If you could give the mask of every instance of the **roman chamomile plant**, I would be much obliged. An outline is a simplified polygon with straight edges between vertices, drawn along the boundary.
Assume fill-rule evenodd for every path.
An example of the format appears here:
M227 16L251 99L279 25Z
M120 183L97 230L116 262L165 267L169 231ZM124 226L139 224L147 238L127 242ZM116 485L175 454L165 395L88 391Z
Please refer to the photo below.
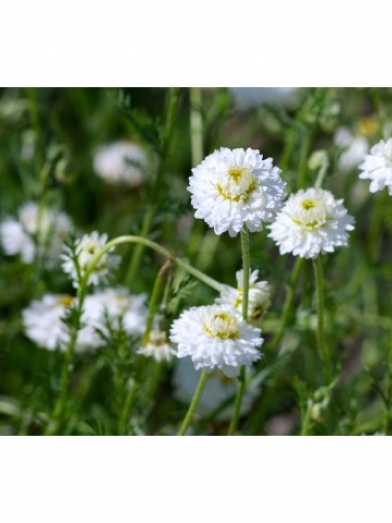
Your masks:
M173 353L179 358L190 356L196 370L201 370L200 378L188 410L179 430L179 435L186 434L210 373L217 370L230 378L238 376L238 385L228 434L233 435L237 429L246 382L247 370L263 356L260 350L263 343L261 329L252 325L253 320L260 317L269 305L270 299L269 283L258 281L258 271L251 271L249 232L260 232L265 222L270 224L270 236L279 246L281 255L289 252L300 257L313 259L316 283L318 323L317 335L320 354L325 376L325 387L331 386L330 355L324 339L323 308L323 278L320 254L334 251L335 246L347 245L349 231L353 229L353 218L347 214L341 200L335 200L331 193L317 187L299 191L284 202L286 185L280 177L281 172L271 158L264 159L258 150L222 148L206 157L192 172L188 186L196 218L202 218L219 235L227 231L233 239L240 233L243 270L237 272L237 285L236 289L215 280L174 255L159 244L141 236L121 236L107 242L107 236L94 232L72 242L63 255L63 268L70 276L77 291L70 313L71 331L67 339L60 393L47 433L54 434L60 431L63 421L70 376L70 364L84 327L83 322L88 316L86 302L88 285L96 285L106 279L112 267L118 264L118 258L111 254L116 246L125 243L134 243L154 250L219 293L214 304L187 309L172 324L168 337L177 349L170 347L165 333L154 327L156 303L162 284L163 267L158 275L153 291L148 314L139 314L139 323L145 324L142 345L136 353L148 356L154 354L155 360L168 359ZM134 385L124 403L130 407L135 394ZM124 424L129 409L125 409ZM306 422L303 433L307 433Z

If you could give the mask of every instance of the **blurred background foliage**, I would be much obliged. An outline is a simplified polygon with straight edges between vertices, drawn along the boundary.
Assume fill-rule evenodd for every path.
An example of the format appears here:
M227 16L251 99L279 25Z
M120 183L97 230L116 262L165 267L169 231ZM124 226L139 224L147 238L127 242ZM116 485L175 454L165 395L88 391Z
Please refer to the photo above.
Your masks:
M258 149L282 169L282 177L288 184L288 194L314 184L322 169L323 187L344 200L347 211L356 218L356 229L350 236L350 246L323 257L326 280L326 335L333 354L335 374L333 383L324 387L316 346L314 285L311 263L305 260L295 291L293 309L281 340L273 347L270 342L278 328L295 258L289 255L281 256L266 231L251 235L251 268L259 270L261 279L269 281L273 290L271 307L260 323L265 340L257 377L261 389L248 414L241 419L240 434L370 434L389 430L390 389L389 383L392 322L390 311L392 269L391 258L392 208L387 191L370 195L367 181L358 180L358 163L343 167L341 161L349 146L337 142L336 135L343 128L367 141L368 149L382 138L392 136L392 89L357 88L241 89L216 88L180 89L173 140L160 189L153 192L155 171L152 167L144 183L135 188L108 184L94 173L93 158L98 146L125 139L142 146L154 167L162 152L165 118L168 105L168 88L83 89L9 88L0 90L0 220L15 213L26 200L55 206L70 215L77 231L101 231L113 238L123 234L139 234L148 208L152 205L154 210L148 236L223 283L235 285L235 271L242 267L239 240L217 235L198 219L195 223L187 189L191 168L220 146ZM58 390L63 354L39 348L24 335L20 312L33 300L48 292L75 293L60 267L50 270L38 264L26 264L0 250L0 433L5 434L41 434L53 408ZM174 434L187 408L173 397L172 373L175 362L156 365L149 361L140 369L107 345L106 349L75 356L68 411L69 417L65 434L118 434L115 371L122 364L129 377L140 382L143 375L149 393L139 392L126 433L133 434ZM212 303L215 292L177 272L177 286L170 287L166 313L167 326L185 307ZM133 293L150 292L163 259L146 249L129 290ZM195 434L225 434L226 422L198 417L193 428ZM133 249L121 246L122 263L114 283L124 283ZM200 121L198 149L191 139L191 113Z

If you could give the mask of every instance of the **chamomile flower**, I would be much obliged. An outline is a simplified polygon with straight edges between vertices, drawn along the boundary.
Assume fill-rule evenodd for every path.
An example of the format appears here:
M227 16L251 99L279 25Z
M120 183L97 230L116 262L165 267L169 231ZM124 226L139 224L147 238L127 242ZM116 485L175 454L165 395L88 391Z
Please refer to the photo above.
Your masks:
M173 322L170 332L170 340L178 345L177 357L181 358L190 355L197 371L200 368L209 371L220 369L228 378L238 375L241 366L251 364L262 357L259 348L262 344L261 330L253 327L244 321L238 311L227 305L213 305L209 306L194 307L183 312L179 318Z
M357 168L364 158L368 150L368 141L364 136L358 135L353 135L347 127L342 127L335 132L334 139L334 143L339 146L345 148L339 158L338 164L340 171L345 172L349 171L352 169Z
M236 149L232 150L223 147L205 158L200 165L193 169L189 182L188 190L192 195L191 200L192 206L196 209L195 217L204 219L209 226L214 228L215 233L219 235L228 230L230 237L235 237L244 227L253 232L262 230L263 222L272 222L282 206L282 201L285 196L285 184L280 177L281 170L273 164L272 158L264 159L258 150L248 149Z
M148 340L146 344L139 348L135 353L143 355L147 357L153 357L157 362L164 361L169 361L176 353L175 349L169 344L167 340L167 336L166 332L161 331L157 329L153 329L149 334Z
M86 234L79 240L75 243L75 251L77 266L72 255L72 251L70 247L65 247L65 251L62 257L63 261L62 266L63 270L70 275L73 281L73 285L77 288L79 284L78 273L79 268L81 279L85 275L86 270L97 253L104 247L107 242L107 234L100 235L96 230L91 233ZM109 251L105 252L98 261L88 279L88 284L96 285L107 280L110 270L118 266L120 259L118 256L114 256L110 254L114 249L113 246Z
M146 179L145 173L147 161L144 151L137 145L133 143L125 141L119 141L109 145L101 146L96 152L93 163L95 173L107 182L113 184L123 184L132 187L139 187Z
M210 374L195 412L202 416L207 416L211 414L230 398L234 399L238 385L236 378L229 378L222 373L216 370ZM200 376L201 371L196 371L190 357L186 357L179 360L175 368L173 377L174 391L174 396L179 400L189 405L194 395ZM254 401L260 392L260 386L251 384L245 389L241 405L240 415L244 415L249 412ZM232 418L234 407L233 408L234 400L233 400L230 405L221 410L216 419L220 421L228 420ZM252 368L247 366L247 379L252 375Z
M250 273L248 301L248 316L250 320L254 320L260 318L266 311L270 304L270 286L268 282L264 281L257 281L258 277L258 271L256 270ZM226 304L234 308L242 315L243 288L243 271L242 269L236 272L237 284L237 289L224 284L220 295L216 300L216 304Z
M49 268L53 267L58 263L61 252L63 242L67 239L72 224L70 218L64 213L55 211L54 209L44 208L40 211L39 206L33 202L26 202L18 211L18 218L6 217L0 225L0 238L2 246L6 254L11 255L19 254L24 263L32 263L37 255L43 257L45 266Z
M359 167L362 171L359 176L360 179L370 179L371 181L369 188L370 192L374 193L388 187L389 195L392 195L392 138L390 138L386 141L382 140L371 148L370 154L366 155L363 163Z
M348 242L348 232L354 229L354 218L348 214L343 205L343 200L336 200L330 192L322 189L311 188L306 190L300 190L289 198L281 212L277 216L275 221L270 227L271 231L269 235L279 246L281 254L290 253L306 258L316 258L320 253L333 252L337 246L346 246Z
M70 296L66 295L47 294L40 300L33 300L28 307L23 310L22 317L26 336L36 343L39 346L51 350L58 348L64 351L69 340L69 330L62 320L66 314L69 308L73 303L75 299Z

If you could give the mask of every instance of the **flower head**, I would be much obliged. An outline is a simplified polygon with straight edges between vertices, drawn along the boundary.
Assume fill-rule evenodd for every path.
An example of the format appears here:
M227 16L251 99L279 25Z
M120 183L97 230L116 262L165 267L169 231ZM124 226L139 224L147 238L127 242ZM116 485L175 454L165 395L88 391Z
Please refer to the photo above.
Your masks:
M202 416L207 416L211 414L230 398L234 398L237 388L237 384L236 379L228 377L218 371L213 371L210 375L206 384L199 402L196 408L196 412ZM177 399L184 402L189 405L192 399L198 383L201 371L196 371L190 357L186 357L179 360L175 367L173 379L174 385L174 394ZM260 386L251 384L245 389L241 407L240 414L243 415L250 411L253 402L260 392ZM215 418L220 421L231 419L233 412L233 400L232 404L223 409ZM247 377L250 377L252 373L252 368L247 366Z
M40 300L33 300L28 307L23 310L22 315L26 336L36 343L39 346L51 350L59 349L64 351L69 339L69 330L62 320L75 299L70 296L66 295L47 294Z
M258 275L258 271L256 270L251 272L249 284L248 305L248 319L259 319L266 311L270 304L270 286L268 282L264 281L257 281ZM237 289L224 284L220 296L216 299L216 303L221 304L226 304L234 308L240 313L242 313L243 289L243 271L242 269L236 272L237 284Z
M289 198L281 212L277 216L276 220L270 227L271 231L269 235L279 246L281 254L290 253L306 258L314 258L321 253L332 252L336 246L345 246L348 242L348 232L354 229L354 218L348 214L343 205L343 200L336 200L330 192L320 189L311 188L306 190L300 190Z
M125 184L131 187L137 187L143 183L146 178L145 171L147 162L145 153L139 146L133 143L125 141L119 141L112 144L100 147L97 151L94 157L94 172L108 183L117 184Z
M146 344L139 348L135 353L143 355L147 357L153 357L157 362L164 361L169 361L176 353L175 349L169 344L167 340L167 336L166 332L161 331L157 329L153 329L149 334L148 340Z
M208 306L195 307L183 312L179 318L173 322L170 332L170 340L178 345L177 357L181 358L190 355L196 369L204 369L208 371L218 368L227 376L232 377L238 375L241 365L250 365L262 357L258 348L262 345L261 330L251 326L243 320L236 310L227 305L214 305Z
M339 168L342 172L346 172L358 167L358 166L365 156L368 149L368 141L364 136L358 135L353 135L347 127L343 127L338 129L334 136L334 142L335 144L344 148L344 150L340 156L338 164Z
M248 149L236 149L232 150L223 147L206 157L201 164L192 170L193 174L190 178L188 190L192 194L191 203L196 210L195 217L204 219L209 226L214 228L215 233L219 235L226 231L234 238L246 226L249 231L253 232L262 230L262 221L270 222L274 220L277 211L281 208L285 193L285 184L280 177L280 169L273 166L271 158L264 159L258 150Z
M371 181L369 188L370 192L374 193L388 187L389 194L392 195L392 138L390 138L386 141L382 140L371 148L370 154L366 155L363 163L358 167L363 171L359 176L360 179L370 179Z
M71 276L74 287L78 287L79 282L78 273L78 269L80 272L80 277L83 278L88 267L96 255L105 245L107 241L107 234L100 235L96 230L90 234L86 234L79 240L75 243L75 249L76 263L73 256L72 251L69 247L65 247L65 252L62 256L63 261L62 266L63 270ZM98 283L106 280L111 269L118 266L120 259L118 256L111 256L110 253L115 249L112 247L101 256L94 268L88 279L88 284L97 285Z
M27 202L18 210L18 219L11 217L6 217L0 225L0 238L4 251L9 255L20 254L22 260L26 263L32 263L37 255L42 256L46 267L51 268L55 266L59 259L63 242L67 239L71 226L71 219L64 213L58 212L53 209L44 208L40 211L39 206L33 202Z

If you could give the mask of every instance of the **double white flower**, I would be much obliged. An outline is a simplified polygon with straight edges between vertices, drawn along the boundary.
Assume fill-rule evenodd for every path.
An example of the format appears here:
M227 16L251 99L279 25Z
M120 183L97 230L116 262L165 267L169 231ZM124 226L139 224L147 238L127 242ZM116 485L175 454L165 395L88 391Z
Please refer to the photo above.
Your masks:
M238 312L229 305L213 305L209 306L194 307L183 312L179 318L173 322L170 332L170 340L178 345L177 357L181 358L190 355L196 369L203 369L209 372L217 368L221 370L226 376L231 377L237 376L242 365L248 366L262 357L259 348L262 344L261 330L246 323Z
M358 167L363 171L359 176L360 179L370 179L371 181L369 189L372 193L383 190L387 186L390 195L392 195L392 138L390 138L386 141L382 140L371 148L370 154L366 155L363 163Z
M343 205L343 200L336 200L330 192L320 189L311 188L306 190L300 190L289 198L281 212L277 216L275 221L270 227L271 231L269 235L279 246L281 254L290 253L306 258L316 258L320 253L333 252L335 247L348 245L348 232L354 229L354 218L348 214Z
M191 203L196 210L195 217L204 219L209 226L214 228L215 233L219 235L228 230L230 237L235 237L245 226L251 233L262 230L263 222L272 222L281 207L285 194L285 184L280 177L281 172L278 167L274 167L271 158L264 159L258 150L248 149L230 149L223 147L205 158L200 165L192 170L193 174L190 178L188 190L192 194Z

